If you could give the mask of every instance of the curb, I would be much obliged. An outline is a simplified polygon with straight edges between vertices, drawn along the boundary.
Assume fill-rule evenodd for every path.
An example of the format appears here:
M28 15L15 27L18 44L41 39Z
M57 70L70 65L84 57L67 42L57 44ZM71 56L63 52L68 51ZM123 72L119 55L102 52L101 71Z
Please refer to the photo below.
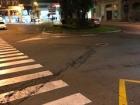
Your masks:
M52 33L42 32L43 35L47 35L51 37L78 37L76 36L81 37L94 37L98 34L86 34L78 35L74 35L70 34L64 35L64 33L60 34L62 33L54 34L56 33Z
M124 32L121 30L114 30L116 31L103 32L95 33L91 33L87 34L89 33L80 35L74 35L71 33L72 34L66 33L64 34L68 34L66 35L63 34L65 33L52 33L46 32L42 32L42 34L47 35L52 34L52 36L64 36L62 37L67 36L80 36L85 37L92 36L96 36L98 34L102 34L111 33ZM76 33L75 32L75 34L76 34Z
M123 31L124 33L131 34L140 35L140 31Z
M101 32L98 34L103 33L101 34L112 33L122 32L124 31L120 29L120 30L111 31L107 32Z

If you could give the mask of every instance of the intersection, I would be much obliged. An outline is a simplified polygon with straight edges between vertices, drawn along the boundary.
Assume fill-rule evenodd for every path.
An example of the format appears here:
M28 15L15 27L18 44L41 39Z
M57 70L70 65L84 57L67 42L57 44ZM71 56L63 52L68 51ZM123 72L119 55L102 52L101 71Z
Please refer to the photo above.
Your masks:
M140 79L140 68L139 70L140 52L139 48L140 44L140 37L136 36L130 37L131 34L124 33L120 32L116 33L109 33L90 36L86 35L82 37L76 36L64 37L58 36L53 37L51 34L46 36L39 31L36 27L31 27L28 25L14 25L11 27L10 25L8 31L0 31L0 71L0 101L2 105L57 105L139 105L139 101L138 99L140 95L139 93L140 85L137 83ZM131 93L131 89L133 90Z

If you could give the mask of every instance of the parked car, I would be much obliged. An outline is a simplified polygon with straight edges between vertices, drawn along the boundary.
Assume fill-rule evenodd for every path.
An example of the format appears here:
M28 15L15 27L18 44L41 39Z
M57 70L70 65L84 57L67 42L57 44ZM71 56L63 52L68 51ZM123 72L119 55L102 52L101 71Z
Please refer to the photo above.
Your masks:
M100 26L101 22L101 20L97 18L94 18L90 20L92 21L94 26L96 27Z
M0 23L0 29L5 29L6 31L7 27L6 24L2 21Z

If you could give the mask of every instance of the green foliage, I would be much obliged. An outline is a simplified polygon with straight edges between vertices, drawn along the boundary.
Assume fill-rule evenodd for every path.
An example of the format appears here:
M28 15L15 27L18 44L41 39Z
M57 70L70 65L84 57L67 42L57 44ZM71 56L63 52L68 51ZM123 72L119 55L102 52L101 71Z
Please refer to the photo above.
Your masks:
M77 25L85 24L86 22L86 17L87 13L93 6L93 0L59 0L61 7L61 11L62 23L65 24L79 24Z

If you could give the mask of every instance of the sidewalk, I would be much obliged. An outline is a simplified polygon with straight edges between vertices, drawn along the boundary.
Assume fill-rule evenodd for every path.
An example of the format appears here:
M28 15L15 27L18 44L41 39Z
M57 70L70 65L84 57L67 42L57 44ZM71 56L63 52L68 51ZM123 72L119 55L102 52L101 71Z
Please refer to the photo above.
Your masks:
M104 22L101 24L109 26L115 26L119 27L124 31L122 32L133 34L140 34L140 22L135 23L129 22Z

